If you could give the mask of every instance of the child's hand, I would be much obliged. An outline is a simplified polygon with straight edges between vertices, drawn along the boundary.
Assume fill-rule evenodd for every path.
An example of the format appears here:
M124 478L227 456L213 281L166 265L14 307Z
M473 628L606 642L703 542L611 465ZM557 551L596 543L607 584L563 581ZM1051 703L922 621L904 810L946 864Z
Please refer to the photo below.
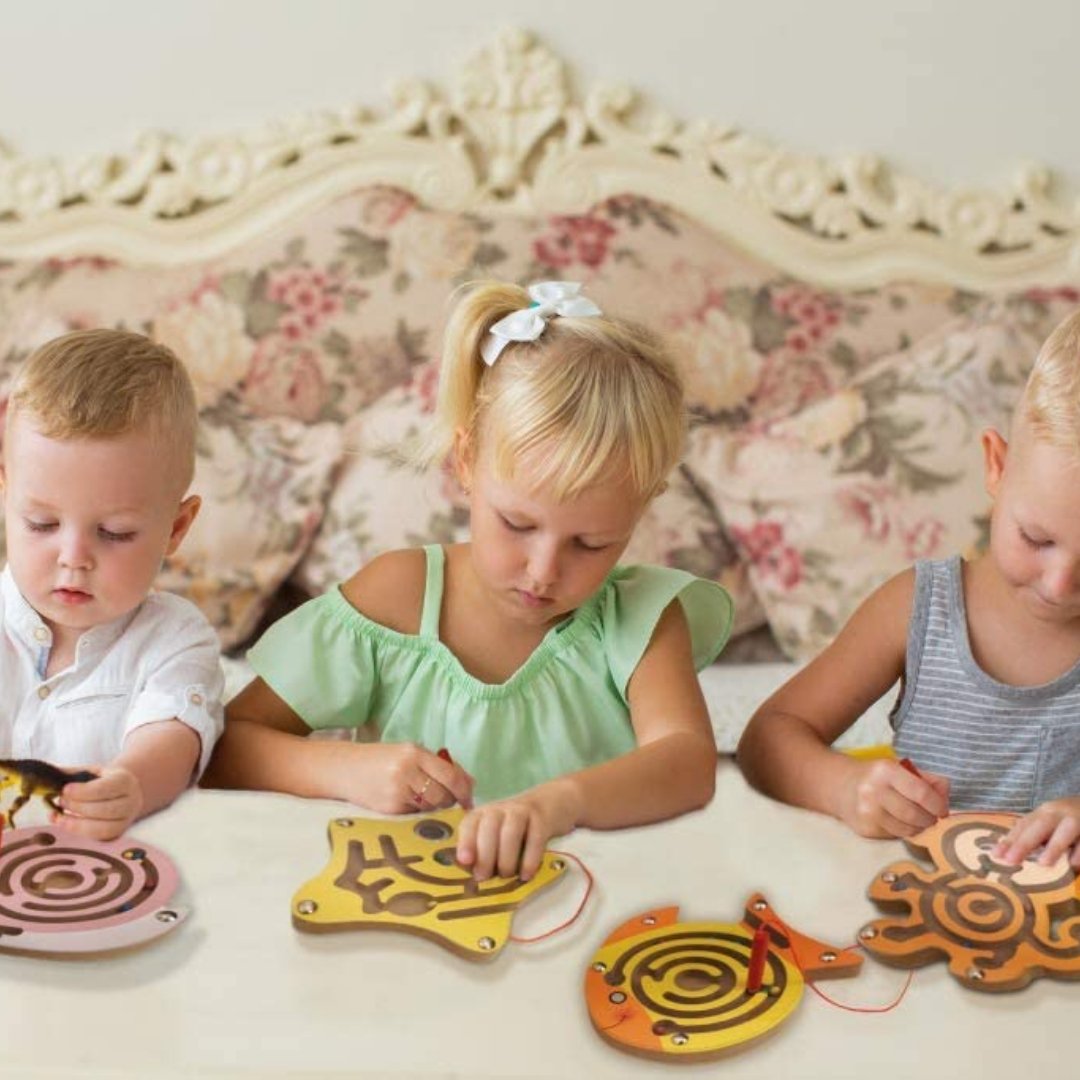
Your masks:
M144 803L142 788L137 777L129 770L121 766L113 765L93 770L99 774L94 780L65 784L59 799L64 813L53 820L64 830L92 839L111 840L121 835L142 812Z
M880 759L866 762L853 762L852 781L844 797L845 808L840 817L858 834L869 837L901 837L914 835L948 814L949 780L944 777L923 771L918 775L911 773L896 760Z
M341 779L336 785L340 797L378 812L390 814L413 813L421 810L444 809L459 804L471 810L474 780L462 767L414 743L380 743L365 745L333 746L335 766Z
M459 864L471 868L475 879L484 880L493 875L510 878L516 874L528 881L539 869L548 840L571 831L577 823L570 793L558 780L533 789L513 798L485 805L467 816L460 825L456 855Z
M1051 865L1071 849L1070 864L1075 870L1080 868L1080 797L1071 797L1051 801L1043 804L1017 821L1009 832L999 842L993 851L993 857L1016 866L1040 846L1046 845L1037 860L1040 865Z

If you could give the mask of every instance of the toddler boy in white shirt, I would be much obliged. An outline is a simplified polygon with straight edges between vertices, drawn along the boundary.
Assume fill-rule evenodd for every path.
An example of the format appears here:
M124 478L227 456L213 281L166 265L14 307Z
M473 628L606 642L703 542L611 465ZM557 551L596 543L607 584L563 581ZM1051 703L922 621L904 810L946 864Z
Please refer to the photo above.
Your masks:
M193 477L197 416L194 392L184 367L171 351L136 333L89 329L65 335L34 351L17 377L7 407L1 472L9 560L0 580L0 757L42 759L59 766L89 768L98 775L91 781L66 784L60 796L63 828L95 839L114 839L138 818L170 803L200 774L222 729L222 677L217 640L212 627L194 605L174 595L150 591L163 558L177 549L199 510L200 497L186 493Z

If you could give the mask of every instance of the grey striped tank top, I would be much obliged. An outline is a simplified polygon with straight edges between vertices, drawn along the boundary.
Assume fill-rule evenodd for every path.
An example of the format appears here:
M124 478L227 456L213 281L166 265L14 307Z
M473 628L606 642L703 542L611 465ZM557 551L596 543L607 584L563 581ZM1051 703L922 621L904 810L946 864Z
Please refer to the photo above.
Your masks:
M916 563L916 587L908 636L904 689L891 715L897 756L911 758L917 766L950 777L950 808L954 810L1005 810L1025 812L1047 800L1080 794L1080 662L1051 682L1036 686L1011 686L995 680L978 666L972 654L967 629L960 556L949 559Z

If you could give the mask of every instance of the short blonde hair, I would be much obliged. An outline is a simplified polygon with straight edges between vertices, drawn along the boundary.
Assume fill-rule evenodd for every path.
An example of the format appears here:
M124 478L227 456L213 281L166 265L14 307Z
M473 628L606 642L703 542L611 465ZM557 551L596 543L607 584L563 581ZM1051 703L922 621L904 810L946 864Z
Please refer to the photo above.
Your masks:
M79 330L54 339L33 351L17 376L8 403L7 424L20 412L32 417L35 425L45 437L63 440L116 437L136 431L148 431L171 450L185 491L193 478L197 424L197 404L191 380L182 363L171 350L138 333L112 329Z
M446 330L439 387L436 434L430 456L446 456L457 430L463 429L472 448L492 440L492 461L498 477L511 480L522 458L531 460L530 481L551 491L556 500L570 499L601 480L624 476L645 500L656 494L683 454L686 424L682 381L670 354L655 335L634 323L608 317L551 317L537 341L510 343L490 368L483 362L479 351L493 324L513 311L530 306L529 293L512 283L484 282L471 287L456 306Z
M1065 319L1052 331L1040 350L1026 384L1018 408L1018 415L1027 422L1034 437L1038 440L1063 449L1073 450L1080 457L1080 309Z

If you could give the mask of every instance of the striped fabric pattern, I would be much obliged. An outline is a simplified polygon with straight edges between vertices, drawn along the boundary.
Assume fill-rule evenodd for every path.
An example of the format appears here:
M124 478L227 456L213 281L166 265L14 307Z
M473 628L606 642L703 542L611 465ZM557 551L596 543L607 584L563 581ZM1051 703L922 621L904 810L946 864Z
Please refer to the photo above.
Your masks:
M892 715L897 756L911 758L920 768L949 777L951 810L997 810L1025 812L1047 800L1080 793L1080 662L1052 682L1037 686L1012 686L997 681L980 668L973 657L968 636L960 556L916 564L916 587L908 638L904 692Z

